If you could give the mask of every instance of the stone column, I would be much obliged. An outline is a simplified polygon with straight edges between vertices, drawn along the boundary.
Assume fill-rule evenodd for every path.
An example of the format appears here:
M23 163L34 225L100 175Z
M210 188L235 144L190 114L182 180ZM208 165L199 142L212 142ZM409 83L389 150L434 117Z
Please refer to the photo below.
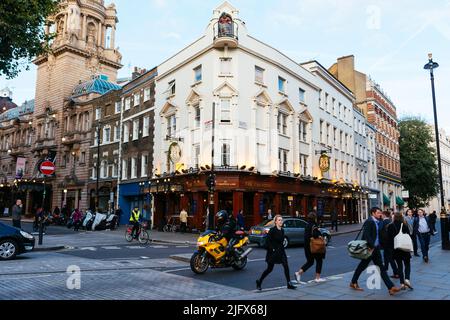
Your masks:
M111 49L115 49L115 32L116 28L117 27L113 26L111 28L111 38L110 47Z
M83 41L86 41L87 29L87 17L84 13L83 15L83 19L82 30L82 37Z
M103 30L102 24L100 21L98 24L97 44L99 46L103 45L102 44L102 28Z
M67 31L67 24L68 16L66 13L64 16L64 22L63 35L62 35L64 38Z

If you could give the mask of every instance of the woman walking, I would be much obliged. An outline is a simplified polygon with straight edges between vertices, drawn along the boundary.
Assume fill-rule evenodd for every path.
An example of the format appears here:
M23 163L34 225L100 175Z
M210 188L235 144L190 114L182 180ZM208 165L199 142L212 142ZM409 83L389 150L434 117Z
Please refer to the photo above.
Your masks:
M325 252L321 253L312 253L310 244L311 242L311 238L317 239L322 236L318 226L316 213L312 212L308 214L307 222L308 223L305 230L304 237L304 247L305 255L307 260L305 264L301 268L298 272L295 272L297 283L301 284L301 277L308 269L314 265L314 262L316 262L316 276L314 281L318 283L326 281L325 279L320 278L321 273L322 269L323 259L325 259Z
M398 272L400 277L401 289L405 290L406 288L413 289L410 282L411 264L410 265L411 256L411 252L398 249L394 249L394 238L401 232L405 234L411 235L410 229L402 214L397 212L394 216L393 224L392 222L388 227L388 235L389 241L388 245L393 251L393 257L396 263L398 268Z
M284 269L284 273L286 278L287 284L287 289L296 289L296 287L292 284L290 280L288 262L286 253L283 245L284 235L283 224L283 220L280 215L276 215L274 219L275 226L270 229L267 236L267 252L266 256L267 268L256 282L257 289L261 291L261 286L263 281L273 270L275 264L282 264Z

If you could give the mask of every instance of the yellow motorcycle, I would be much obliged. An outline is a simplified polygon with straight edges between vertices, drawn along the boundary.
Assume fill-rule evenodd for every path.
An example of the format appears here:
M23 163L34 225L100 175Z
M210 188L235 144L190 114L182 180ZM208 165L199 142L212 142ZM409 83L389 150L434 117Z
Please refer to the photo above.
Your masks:
M245 233L241 231L237 231L234 238L229 241L233 241L232 249L228 254L226 250L228 243L227 239L216 232L212 231L208 231L200 235L197 242L198 250L191 256L190 264L192 271L197 274L203 274L207 271L209 267L214 268L224 268L231 267L236 270L243 270L247 264L247 256L252 251L251 247L244 251L245 246L249 244L249 240Z

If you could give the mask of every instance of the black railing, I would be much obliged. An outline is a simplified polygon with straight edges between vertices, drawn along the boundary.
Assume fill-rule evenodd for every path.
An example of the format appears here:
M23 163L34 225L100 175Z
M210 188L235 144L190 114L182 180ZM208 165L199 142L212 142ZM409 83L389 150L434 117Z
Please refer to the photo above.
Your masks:
M220 38L225 38L223 37L232 38L238 40L238 24L234 22L226 23L221 23L217 22L214 26L214 40L216 40Z

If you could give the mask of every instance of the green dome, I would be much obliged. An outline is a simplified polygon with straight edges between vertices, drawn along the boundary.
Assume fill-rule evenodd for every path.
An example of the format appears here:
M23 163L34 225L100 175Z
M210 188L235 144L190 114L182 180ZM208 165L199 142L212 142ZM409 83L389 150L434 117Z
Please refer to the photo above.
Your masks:
M106 77L101 76L80 84L75 87L72 93L72 96L75 97L87 94L93 93L97 93L101 95L113 90L119 90L122 88L121 86L106 80Z

